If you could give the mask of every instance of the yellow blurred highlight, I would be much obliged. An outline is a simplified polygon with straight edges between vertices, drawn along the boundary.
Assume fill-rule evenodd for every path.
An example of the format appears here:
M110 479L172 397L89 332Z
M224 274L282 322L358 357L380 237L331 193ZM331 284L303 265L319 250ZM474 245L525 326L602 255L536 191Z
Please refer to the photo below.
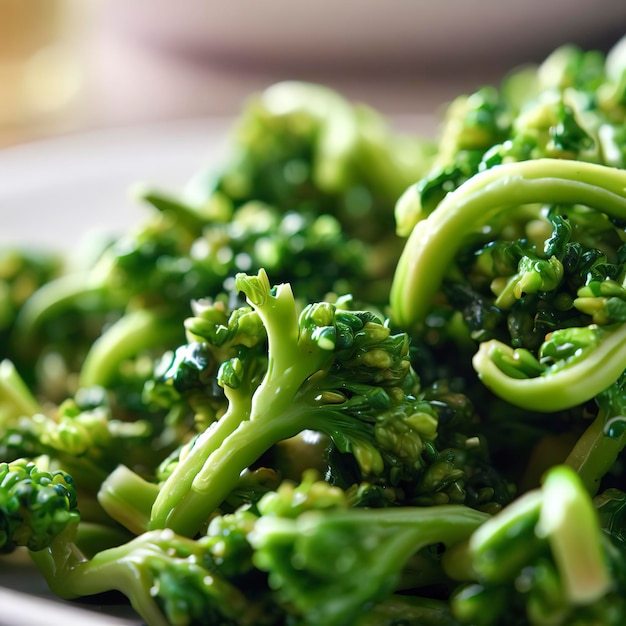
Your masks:
M85 22L89 0L0 0L0 144L6 142L22 133L30 135L69 125L72 112L84 86L84 65L81 53L81 28Z

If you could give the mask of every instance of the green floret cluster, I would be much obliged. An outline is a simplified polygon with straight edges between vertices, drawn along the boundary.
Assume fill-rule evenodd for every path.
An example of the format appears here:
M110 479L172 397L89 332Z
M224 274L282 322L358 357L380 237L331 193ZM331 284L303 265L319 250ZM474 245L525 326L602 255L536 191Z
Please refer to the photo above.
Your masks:
M54 594L67 601L121 597L147 626L619 626L626 617L626 496L623 454L626 438L626 51L623 40L607 54L564 46L540 65L515 71L499 86L486 86L452 101L435 140L397 133L382 115L321 85L285 81L249 98L235 126L221 167L198 173L177 195L148 187L134 189L148 215L133 231L107 238L71 263L59 255L15 249L0 253L0 567L11 567L10 553L25 553Z
M50 472L39 468L34 462L19 459L8 463L4 462L0 463L0 483L2 499L0 503L0 552L7 553L11 552L18 546L24 546L33 551L43 550L70 524L78 520L77 495L71 476L61 471Z

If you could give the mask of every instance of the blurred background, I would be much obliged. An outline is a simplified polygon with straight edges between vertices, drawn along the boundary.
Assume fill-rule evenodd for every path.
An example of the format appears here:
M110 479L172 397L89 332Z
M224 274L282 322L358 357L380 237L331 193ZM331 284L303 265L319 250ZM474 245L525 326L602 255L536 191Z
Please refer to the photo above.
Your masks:
M432 115L455 95L488 83L496 83L515 65L542 60L554 47L566 42L606 50L626 32L626 3L622 0L565 0L510 2L496 0L353 0L305 2L281 0L0 0L0 146L4 147L51 136L87 130L159 123L174 120L236 115L246 95L281 79L292 78L323 82L353 99L364 101L391 115Z
M539 62L564 42L607 52L626 32L626 2L622 0L523 0L318 0L314 3L285 0L0 0L0 243L69 248L91 231L120 233L143 219L145 208L131 192L138 181L177 193L197 172L215 168L225 161L230 127L249 95L278 81L292 79L316 82L330 86L351 100L366 103L384 113L396 127L419 136L435 136L444 106L459 94L470 93L485 84L498 84L513 67Z

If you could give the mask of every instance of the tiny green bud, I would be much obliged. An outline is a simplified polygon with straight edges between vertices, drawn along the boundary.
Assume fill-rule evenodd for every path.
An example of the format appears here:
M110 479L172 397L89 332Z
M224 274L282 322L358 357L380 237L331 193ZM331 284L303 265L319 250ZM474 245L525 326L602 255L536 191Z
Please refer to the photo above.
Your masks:
M263 306L269 297L271 292L271 288L267 274L262 267L256 276L248 275L244 273L237 273L235 281L236 289L243 292L251 304L258 306Z
M235 357L221 364L217 376L218 384L223 387L228 387L234 389L238 388L243 379L244 369L240 359Z
M363 354L363 361L365 365L379 369L387 369L393 365L393 357L386 351L382 349L374 349Z
M335 327L331 326L325 326L323 327L317 327L312 334L312 338L317 344L320 349L328 351L334 350L336 346L336 342L337 332Z

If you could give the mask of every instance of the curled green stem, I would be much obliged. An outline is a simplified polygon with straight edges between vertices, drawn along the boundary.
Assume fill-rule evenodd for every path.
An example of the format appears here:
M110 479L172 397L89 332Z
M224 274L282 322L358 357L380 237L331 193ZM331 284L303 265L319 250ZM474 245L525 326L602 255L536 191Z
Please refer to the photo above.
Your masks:
M554 203L581 204L601 211L613 217L626 218L626 171L590 163L547 158L496 166L474 176L454 191L449 193L427 218L417 223L407 241L396 270L391 291L391 315L396 324L405 328L416 326L424 321L433 300L456 254L469 234L478 232L502 212L523 205L535 203Z
M483 383L496 394L513 404L529 410L544 412L555 412L579 405L595 397L616 381L626 368L626 324L604 332L597 345L585 352L581 357L554 369L547 369L538 375L530 377L516 377L502 370L498 363L503 354L510 357L510 362L515 359L515 351L508 346L496 340L492 340L482 343L473 358L473 366Z

